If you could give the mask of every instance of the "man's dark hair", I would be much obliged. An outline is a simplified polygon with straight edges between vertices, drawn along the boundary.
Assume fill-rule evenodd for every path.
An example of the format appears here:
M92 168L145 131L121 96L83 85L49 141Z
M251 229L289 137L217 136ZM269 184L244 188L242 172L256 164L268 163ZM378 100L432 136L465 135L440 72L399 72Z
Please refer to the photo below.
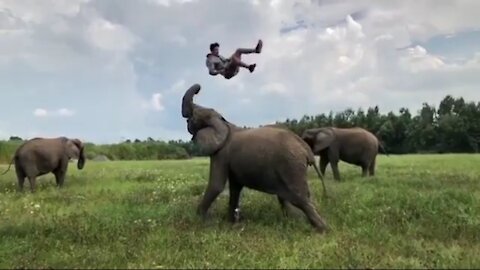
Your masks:
M212 52L213 51L215 47L219 47L219 43L215 42L215 43L210 44L210 51Z

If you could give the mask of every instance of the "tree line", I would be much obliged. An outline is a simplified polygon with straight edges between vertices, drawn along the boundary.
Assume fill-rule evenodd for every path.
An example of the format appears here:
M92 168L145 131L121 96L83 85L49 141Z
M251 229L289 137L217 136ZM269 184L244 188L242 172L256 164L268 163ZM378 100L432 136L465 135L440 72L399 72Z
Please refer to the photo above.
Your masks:
M128 140L120 143L110 144L101 144L85 143L85 152L87 159L114 160L150 160L173 159L186 159L196 155L194 153L200 153L192 143L180 141L171 141L167 142L159 140L155 140L151 138L147 138L146 140L135 139L134 141ZM0 141L0 162L5 163L10 161L15 151L24 141L23 139L12 135L9 140Z
M365 111L361 109L356 110L348 109L338 113L321 114L314 116L304 116L299 120L294 119L276 123L285 126L300 135L305 129L325 126L346 127L362 127L376 135L384 145L388 152L397 154L416 153L478 153L480 144L480 102L466 101L461 97L457 98L447 95L442 100L437 108L433 105L423 102L420 110L414 115L406 108L400 108L399 112L395 113L391 111L386 114L380 114L378 106L370 107Z
M421 109L414 115L406 108L401 108L397 114L391 111L386 114L380 114L378 106L370 107L365 111L361 108L355 111L351 108L335 113L331 111L327 114L324 113L312 116L304 115L300 120L294 119L288 119L284 121L277 121L276 124L284 126L300 136L305 129L328 126L341 127L362 127L376 135L384 145L387 152L395 154L420 153L478 153L480 145L480 102L466 101L461 97L457 98L447 94L437 107L424 102ZM190 141L174 140L166 141L156 140L150 137L145 140L127 140L121 143L97 145L90 143L86 143L86 154L88 159L94 159L99 156L104 156L111 160L147 160L170 159L185 159L197 156L202 156L200 149ZM0 141L0 162L9 162L15 150L23 141L21 137L13 136L8 140Z

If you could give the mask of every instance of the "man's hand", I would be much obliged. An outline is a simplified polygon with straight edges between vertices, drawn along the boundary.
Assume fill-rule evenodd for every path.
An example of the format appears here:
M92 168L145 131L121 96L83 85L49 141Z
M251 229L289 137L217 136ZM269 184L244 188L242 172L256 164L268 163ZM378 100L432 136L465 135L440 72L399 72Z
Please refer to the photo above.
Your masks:
M219 74L224 75L225 71L225 68L223 67L219 68L221 69L216 69L214 62L211 57L213 56L209 56L208 58L207 56L207 64L206 62L209 72L210 75L214 76ZM222 66L221 64L220 66Z
M212 75L217 75L219 74L224 75L225 69L222 69L218 70L214 70L209 73Z

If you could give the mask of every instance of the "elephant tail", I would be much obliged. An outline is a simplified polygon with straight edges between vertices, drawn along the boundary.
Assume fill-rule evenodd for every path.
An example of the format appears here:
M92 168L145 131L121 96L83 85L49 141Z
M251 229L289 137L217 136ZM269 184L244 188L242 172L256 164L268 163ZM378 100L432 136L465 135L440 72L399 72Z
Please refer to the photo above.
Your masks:
M12 165L14 160L15 160L15 156L14 158L12 158L6 171L5 171L1 174L0 175L3 175L7 173L10 169L11 165Z
M379 149L381 149L382 153L383 153L388 156L389 156L388 152L386 151L382 143L379 142L378 147L379 145Z
M328 196L326 188L324 181L324 178L321 173L318 167L315 163L316 162L312 162L311 165L313 165L314 168L316 172L322 183L324 194L325 197L329 197Z

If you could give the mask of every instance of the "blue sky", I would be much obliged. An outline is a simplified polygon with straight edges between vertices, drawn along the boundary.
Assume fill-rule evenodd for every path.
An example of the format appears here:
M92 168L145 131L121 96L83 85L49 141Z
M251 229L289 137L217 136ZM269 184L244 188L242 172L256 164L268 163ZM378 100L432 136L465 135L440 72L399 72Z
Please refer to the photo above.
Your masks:
M424 100L435 105L447 94L480 101L480 16L480 1L449 1L311 0L73 0L0 0L0 87L2 102L0 117L0 139L15 135L23 138L69 136L97 143L117 142L127 138L190 139L180 112L180 102L185 90L194 83L202 84L202 93L195 98L199 104L215 108L231 121L241 125L253 126L311 114L378 105L382 111L397 110L404 106L416 111ZM244 56L245 63L258 63L254 73L243 70L232 80L209 76L204 64L210 42L220 42L220 53L228 56L238 47L253 47L260 37L264 42L263 53Z

